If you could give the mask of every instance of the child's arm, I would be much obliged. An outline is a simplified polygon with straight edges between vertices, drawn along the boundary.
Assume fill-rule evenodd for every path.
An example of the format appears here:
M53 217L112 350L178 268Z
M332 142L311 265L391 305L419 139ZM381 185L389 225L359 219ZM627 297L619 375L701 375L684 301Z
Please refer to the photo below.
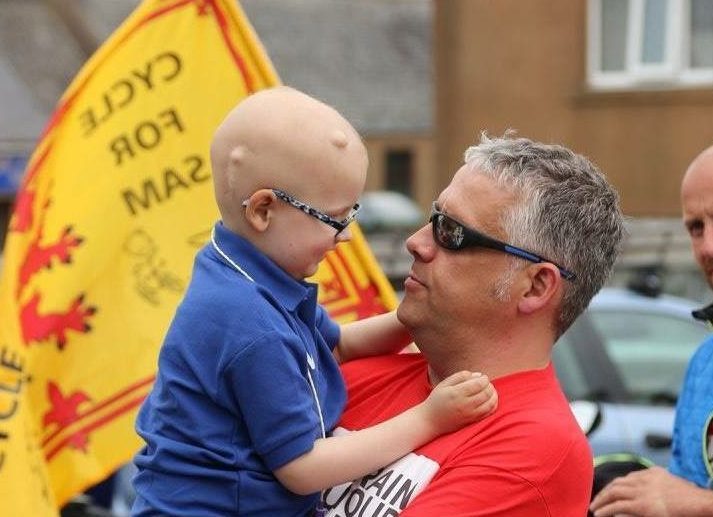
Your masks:
M361 357L386 354L398 352L411 343L412 338L404 326L398 321L395 310L387 313L352 322L341 326L341 333L339 342L334 350L334 355L338 362L341 363Z
M289 490L298 494L310 494L349 481L357 479L389 464L438 436L456 430L485 416L494 410L497 404L497 394L486 376L463 371L450 376L437 385L425 401L386 421L371 427L341 436L317 440L313 449L274 471L276 478Z

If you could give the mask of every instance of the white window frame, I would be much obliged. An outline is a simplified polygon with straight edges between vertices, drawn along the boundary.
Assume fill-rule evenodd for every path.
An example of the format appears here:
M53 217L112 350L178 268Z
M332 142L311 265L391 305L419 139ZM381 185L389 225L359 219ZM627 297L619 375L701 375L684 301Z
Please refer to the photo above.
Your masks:
M685 85L690 85L713 84L713 67L703 68L691 68L688 60L690 55L691 36L692 32L690 27L682 31L681 45L682 49L680 55L686 59L683 64L680 78L680 82ZM690 0L684 0L681 12L681 23L683 27L684 21L690 19Z
M713 83L713 67L692 69L689 62L691 29L687 22L690 18L690 0L667 0L666 37L663 60L660 64L648 64L641 62L643 39L644 11L645 0L629 0L628 20L626 38L625 71L603 71L599 69L601 61L601 12L602 0L588 0L587 73L589 86L594 89L616 89L685 87Z

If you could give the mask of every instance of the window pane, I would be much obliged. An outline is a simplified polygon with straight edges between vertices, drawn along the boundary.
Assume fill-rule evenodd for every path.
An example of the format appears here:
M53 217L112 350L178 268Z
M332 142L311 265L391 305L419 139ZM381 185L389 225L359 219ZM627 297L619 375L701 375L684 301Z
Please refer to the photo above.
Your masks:
M690 64L691 68L708 68L713 67L713 0L691 0L691 47Z
M389 150L386 156L386 189L399 192L409 197L412 197L413 175L412 154L410 150Z
M604 339L608 354L623 376L627 388L636 401L649 402L675 399L678 395L688 361L696 348L708 335L707 329L691 320L685 320L655 313L612 312L598 311L592 313L592 322Z
M601 61L600 65L602 71L625 71L626 55L627 27L628 22L629 4L628 0L602 0L601 4L602 24L601 22L602 32L600 36L601 40Z
M667 4L667 0L645 0L642 55L641 58L643 63L662 63L664 60L664 56L667 22L666 24Z

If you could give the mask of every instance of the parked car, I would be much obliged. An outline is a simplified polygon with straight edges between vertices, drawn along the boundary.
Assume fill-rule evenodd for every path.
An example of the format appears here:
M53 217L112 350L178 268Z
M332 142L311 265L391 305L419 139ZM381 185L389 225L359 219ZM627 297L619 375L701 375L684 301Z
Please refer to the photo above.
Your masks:
M364 232L409 232L425 224L425 215L417 203L407 196L399 192L385 190L364 192L359 201L361 208L357 218L358 223Z
M595 456L625 452L637 454L664 466L668 463L675 406L689 358L709 333L706 325L691 318L691 311L699 306L696 302L666 295L649 297L621 288L605 288L595 296L588 308L559 340L554 349L553 360L562 387L571 401L586 400L596 403L597 414L588 436Z

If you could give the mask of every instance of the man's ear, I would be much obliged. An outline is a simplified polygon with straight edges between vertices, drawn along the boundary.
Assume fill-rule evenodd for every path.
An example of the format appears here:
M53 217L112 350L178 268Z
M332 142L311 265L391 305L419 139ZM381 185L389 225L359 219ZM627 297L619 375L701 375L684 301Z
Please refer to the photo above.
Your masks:
M245 215L248 225L254 230L261 233L266 231L269 226L272 215L274 204L277 200L276 195L269 189L260 189L253 193L248 199L243 202L245 209Z
M534 313L549 304L558 291L561 283L563 281L556 266L550 263L541 263L533 264L526 269L528 276L528 287L519 300L518 306L519 310L526 314Z

